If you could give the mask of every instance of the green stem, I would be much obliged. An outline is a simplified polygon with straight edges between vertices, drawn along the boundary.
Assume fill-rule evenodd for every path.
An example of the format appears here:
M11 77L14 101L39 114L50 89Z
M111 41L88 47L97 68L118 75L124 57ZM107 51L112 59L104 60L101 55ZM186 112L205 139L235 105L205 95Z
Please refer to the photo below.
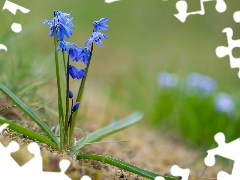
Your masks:
M59 116L60 132L60 148L62 151L63 147L64 130L63 128L64 122L63 116L64 118L63 107L62 100L61 89L60 72L58 59L57 44L57 38L56 34L55 21L54 22L54 38L55 54L55 58L56 72L57 80L58 96L58 106Z
M63 61L65 73L66 74L68 73L65 71L67 71L66 67L66 63L65 58L64 51L62 51L63 59Z
M90 55L86 69L86 71L84 76L81 82L78 93L76 100L76 102L81 102L84 88L85 82L87 77L88 71L90 64L92 56L93 50L93 44L92 42L91 48ZM72 120L70 127L69 140L69 144L71 144L73 133L74 129L78 114L79 110L81 106L80 106L76 112L74 112Z
M70 145L71 141L69 140L70 134L70 129L72 118L73 112L71 112L68 122L68 133L67 131L68 135L68 140L67 144L68 142L68 148ZM70 100L72 100L71 103L72 101L71 108L72 110L73 106L73 99Z
M77 160L85 159L89 159L96 160L101 162L106 163L111 165L122 169L139 175L145 177L149 179L154 180L156 177L161 176L165 178L165 180L179 180L179 178L166 176L159 175L148 171L136 166L129 163L124 162L120 160L105 156L98 155L94 154L81 154L77 155Z
M67 65L66 82L66 105L65 120L64 130L65 134L64 132L65 137L64 138L64 147L65 145L67 150L68 146L68 120L69 104L69 59L70 55L68 55Z

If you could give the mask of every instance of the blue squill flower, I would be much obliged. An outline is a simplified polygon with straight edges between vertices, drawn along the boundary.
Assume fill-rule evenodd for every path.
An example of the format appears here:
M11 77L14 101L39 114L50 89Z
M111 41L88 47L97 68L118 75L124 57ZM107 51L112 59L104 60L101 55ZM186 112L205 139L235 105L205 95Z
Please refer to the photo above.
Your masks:
M58 22L59 23L55 23L56 30L56 34L59 40L62 41L64 38L64 34L67 38L71 38L70 37L72 34L72 30L70 28L63 24ZM52 20L46 20L42 23L47 24L49 24L50 32L49 31L49 35L51 38L54 34L54 19Z
M93 32L90 38L86 41L84 45L85 47L92 44L94 40L96 42L98 46L102 46L101 38L102 39L108 39L108 37L104 34L100 32Z
M79 48L79 51L77 60L79 60L85 64L86 66L88 63L88 61L90 56L90 52L88 48L86 47L82 48Z
M220 93L216 96L215 101L215 107L218 112L223 113L230 113L234 111L235 109L236 111L236 106L234 101L233 100L231 96L225 93Z
M56 10L55 12L54 10L54 16L58 22L59 22L65 25L68 25L70 28L75 29L75 27L72 22L73 18L74 17L70 17L72 13L71 11L68 15L68 13L63 13L60 11ZM67 18L68 17L70 18Z
M76 110L79 108L80 102L76 102L73 106L72 108L72 112L78 111Z
M68 39L72 34L72 30L70 28L74 29L75 28L72 22L73 17L70 17L71 13L67 14L68 13L63 13L60 11L54 11L54 18L51 20L46 20L42 23L45 24L49 24L50 32L49 31L49 35L51 38L54 34L54 26L56 29L56 34L58 38L58 40L62 41L64 38L65 35ZM70 18L67 18L68 17Z
M79 51L78 50L80 49L76 48L70 48L69 53L70 58L74 61L75 59L77 61Z
M82 79L85 74L86 70L84 69L78 69L75 67L71 65L69 65L69 73L72 78L75 79L75 78L79 80Z
M164 88L171 88L176 86L178 81L178 77L176 75L166 72L161 72L157 77L157 81L158 85Z
M79 47L78 49L78 45L74 43L65 41L63 40L62 42L61 40L57 48L58 52L60 50L64 51L68 54L69 54L71 59L74 60L78 61L77 60L80 49Z
M94 30L92 31L97 32L98 32L99 29L103 30L107 30L108 29L108 25L104 24L108 21L109 21L110 18L101 18L100 20L96 21L93 22Z
M58 52L60 50L66 51L64 52L69 53L70 48L78 48L78 45L74 43L65 41L63 40L62 42L61 40L57 48Z
M49 35L51 38L54 34L54 18L51 20L46 20L42 23L45 24L49 24L50 32L49 31Z
M204 94L207 95L212 92L216 89L217 84L215 80L208 76L203 75L198 73L190 73L187 78L187 85L192 88L195 89Z

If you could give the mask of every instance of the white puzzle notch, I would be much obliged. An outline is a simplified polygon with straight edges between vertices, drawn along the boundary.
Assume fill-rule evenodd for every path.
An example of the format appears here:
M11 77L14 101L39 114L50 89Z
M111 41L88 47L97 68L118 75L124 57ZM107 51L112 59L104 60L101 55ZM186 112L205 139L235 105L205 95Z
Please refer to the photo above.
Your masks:
M191 12L187 12L188 6L186 1L185 0L181 0L176 3L176 9L178 10L178 14L174 14L174 16L182 22L185 22L187 17L190 15L194 15L198 14L199 15L203 15L205 14L204 3L204 2L215 1L216 1L216 4L215 9L220 13L225 12L227 8L226 3L225 4L224 0L200 0L200 5L201 9L199 11Z
M230 67L233 68L239 68L240 70L240 58L235 58L232 53L233 49L236 48L240 48L240 39L235 40L231 39L233 38L233 32L232 28L228 27L222 30L224 31L221 32L226 33L226 34L228 45L227 47L223 46L218 46L216 49L216 55L220 58L227 56L229 56L230 63ZM240 22L240 11L238 11L234 13L233 17L235 22L238 23ZM239 69L238 76L240 79L240 71Z
M218 147L207 151L208 154L204 161L207 166L213 166L215 163L215 155L217 155L234 161L233 169L232 170L232 174L229 174L223 171L220 171L217 176L217 179L220 180L235 180L240 179L240 152L240 138L228 143L225 142L225 138L224 134L220 132L215 135L214 138L218 145Z

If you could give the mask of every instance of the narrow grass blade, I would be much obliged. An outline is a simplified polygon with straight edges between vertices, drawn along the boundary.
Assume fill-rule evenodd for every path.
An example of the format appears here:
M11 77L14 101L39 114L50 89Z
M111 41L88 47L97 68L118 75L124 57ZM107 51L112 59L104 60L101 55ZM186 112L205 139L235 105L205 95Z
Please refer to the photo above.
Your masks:
M106 163L124 170L134 173L147 178L154 180L157 176L161 176L165 178L165 180L178 180L178 178L177 178L166 176L159 175L148 171L136 166L129 163L124 162L120 160L105 156L93 154L80 154L76 156L77 160L85 159L89 159L96 160L101 162Z
M0 118L0 124L9 124L8 128L13 130L19 133L27 136L33 139L37 140L50 146L59 150L59 148L56 144L46 137L37 133L33 131L23 127L15 123L9 121L2 118Z
M141 120L142 116L142 114L138 112L135 112L127 117L123 120L117 121L115 121L109 125L98 130L94 132L87 135L78 141L77 141L75 146L70 149L71 156L72 155L73 155L79 150L84 147L105 137L118 131L128 127L129 126Z
M59 146L59 142L55 135L53 133L47 125L37 117L29 107L25 104L6 87L0 83L0 90L10 99L21 109L39 126L48 136L57 146Z

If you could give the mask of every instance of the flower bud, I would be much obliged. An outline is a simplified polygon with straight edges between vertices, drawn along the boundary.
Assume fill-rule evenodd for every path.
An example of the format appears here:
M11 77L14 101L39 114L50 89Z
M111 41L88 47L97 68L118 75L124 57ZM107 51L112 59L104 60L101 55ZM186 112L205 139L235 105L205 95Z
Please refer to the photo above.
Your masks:
M78 108L80 104L80 102L76 102L72 108L72 112L75 112Z
M73 98L73 92L70 90L68 90L68 94L69 98Z

